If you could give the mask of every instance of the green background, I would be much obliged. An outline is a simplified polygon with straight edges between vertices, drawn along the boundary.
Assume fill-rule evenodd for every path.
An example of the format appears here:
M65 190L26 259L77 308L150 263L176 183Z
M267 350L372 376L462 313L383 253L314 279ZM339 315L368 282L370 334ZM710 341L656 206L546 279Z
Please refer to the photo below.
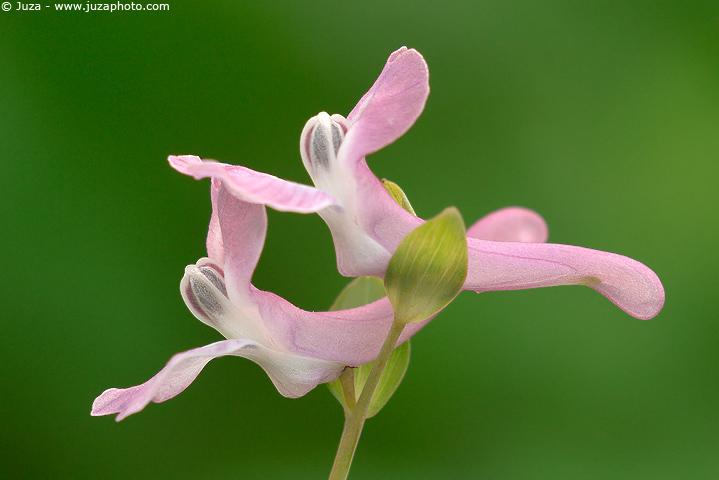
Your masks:
M186 392L165 404L153 406L121 423L88 416L92 399L107 387L136 385L155 373L173 353L220 339L188 313L177 290L184 266L203 256L209 203L208 185L177 174L165 164L168 153L193 153L244 165L304 183L309 181L299 159L298 138L305 120L321 110L346 114L376 78L389 52L405 44L419 49L428 61L432 91L424 114L407 136L369 159L377 174L400 183L420 215L431 216L450 204L460 208L467 222L507 204L534 208L548 219L551 240L623 253L645 262L661 276L668 294L662 315L648 323L632 319L590 289L571 287L474 295L466 292L413 340L413 358L405 382L385 410L367 425L351 478L614 479L710 479L719 477L719 325L717 321L717 190L719 150L719 4L715 1L661 1L609 2L472 0L464 2L171 2L170 12L111 13L0 12L0 219L1 223L0 478L314 478L327 475L341 427L341 411L324 386L295 401L282 398L255 364L235 358L215 360ZM347 281L336 274L330 237L319 217L271 212L268 239L254 282L308 309L325 309Z

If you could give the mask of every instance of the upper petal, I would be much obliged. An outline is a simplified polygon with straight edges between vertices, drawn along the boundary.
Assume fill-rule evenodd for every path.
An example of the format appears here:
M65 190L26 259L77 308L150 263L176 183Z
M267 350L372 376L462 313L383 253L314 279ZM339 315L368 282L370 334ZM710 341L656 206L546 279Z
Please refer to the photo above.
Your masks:
M468 237L493 241L507 242L544 243L548 236L548 229L545 221L540 215L529 209L518 207L507 207L490 213L476 221L467 231Z
M192 176L196 179L211 177L222 181L227 188L237 197L247 202L269 206L277 210L301 213L310 213L319 211L334 203L334 199L328 194L313 187L284 180L277 177L240 166L234 166L214 161L204 160L192 155L173 156L168 157L169 164L181 173Z
M469 256L469 270L465 288L477 291L512 290L563 285L585 285L599 292L631 316L641 319L650 319L658 314L664 303L664 289L656 274L642 263L627 257L611 253L567 245L536 243L493 242L469 238L468 242Z
M333 380L345 367L341 364L303 357L269 349L255 342L243 339L233 339L218 342L177 354L171 358L167 365L154 376L143 384L123 389L112 388L105 391L93 402L91 415L98 416L118 413L117 421L140 411L151 402L160 403L175 397L191 384L210 360L227 355L247 358L258 364L270 377L274 385L282 395L293 398L304 395L317 385Z
M247 298L248 290L254 270L262 253L267 229L267 219L265 206L257 204L249 203L237 198L224 182L214 198L213 210L217 212L218 219L224 252L224 261L222 265L229 298L235 302L241 302Z
M348 117L351 126L340 148L339 156L344 157L351 162L370 153L374 152L393 142L409 129L423 110L429 92L428 67L422 56L415 50L402 47L390 55L381 73L371 88L360 100Z
M213 178L211 189L212 212L207 240L208 258L201 259L194 265L187 266L180 287L181 294L188 308L196 318L213 328L227 338L246 338L268 345L272 344L263 327L262 320L250 293L252 276L263 249L267 226L265 205L255 204L239 199L225 186L223 181Z

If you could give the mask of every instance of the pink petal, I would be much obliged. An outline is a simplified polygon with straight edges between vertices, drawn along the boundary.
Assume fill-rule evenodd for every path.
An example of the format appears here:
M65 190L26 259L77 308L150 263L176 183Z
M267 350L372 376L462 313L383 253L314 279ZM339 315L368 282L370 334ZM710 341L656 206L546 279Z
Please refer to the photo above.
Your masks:
M422 56L415 50L402 47L390 55L383 70L371 88L360 100L348 117L351 126L340 149L339 157L344 156L351 162L378 150L391 143L401 136L410 128L422 111L429 93L428 68Z
M303 396L318 384L327 382L337 377L345 366L339 364L301 357L283 352L272 350L254 342L242 339L233 339L218 342L174 355L163 369L143 384L123 389L111 388L102 393L93 403L91 415L99 416L117 413L117 422L140 411L151 402L161 403L174 397L186 389L195 379L210 360L223 356L237 356L249 359L258 364L270 377L274 385L282 395L292 398Z
M366 363L376 358L393 321L393 312L389 301L385 298L364 306L346 310L319 312L310 312L300 309L284 299L270 292L256 290L254 295L265 325L271 337L284 348L296 354L354 366ZM420 330L430 319L420 323L407 325L398 343L402 343Z
M266 211L263 205L249 203L238 198L223 184L213 199L213 211L217 211L220 230L224 252L224 261L222 265L229 298L236 303L246 303L252 275L262 252L267 228L267 222Z
M206 241L206 247L209 258L221 265L224 260L224 247L221 234L218 215L216 209L216 198L221 187L221 181L213 178L211 182L211 194L212 212L210 222L208 228L208 233Z
M467 231L467 236L479 239L502 242L511 241L511 242L542 243L546 242L548 235L547 225L542 217L534 211L519 207L507 207L493 212L483 217L473 224Z
M404 237L424 221L409 213L396 203L367 165L362 157L355 165L351 166L352 190L348 195L351 200L343 210L328 209L319 213L329 227L333 238L339 272L344 276L353 277L368 275L373 276L383 276L388 262L394 250Z
M656 274L642 263L621 255L574 246L554 244L498 242L485 241L469 238L468 242L469 254L469 270L465 288L473 291L514 290L563 285L585 285L599 292L631 316L641 319L650 319L657 315L664 303L664 289Z
M239 198L249 203L267 205L277 210L301 213L309 213L316 212L334 204L334 199L326 193L309 186L299 184L281 179L271 175L259 172L240 166L234 166L212 161L202 160L198 156L186 155L180 156L170 156L168 160L172 167L184 174L192 176L196 179L210 177L220 180Z
M371 236L389 252L393 252L406 235L422 224L424 220L404 210L388 193L381 182L367 166L366 162L363 158L355 167L355 176L357 184L358 210L358 221L365 232Z

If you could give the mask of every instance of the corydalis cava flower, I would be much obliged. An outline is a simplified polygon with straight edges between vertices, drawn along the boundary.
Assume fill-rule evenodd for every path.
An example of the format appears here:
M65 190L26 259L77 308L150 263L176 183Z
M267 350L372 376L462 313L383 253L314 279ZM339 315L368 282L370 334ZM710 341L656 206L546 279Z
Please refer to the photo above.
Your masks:
M319 114L308 121L301 134L300 151L304 164L318 191L330 195L334 202L318 211L329 227L333 238L339 271L346 276L383 276L389 259L402 239L424 220L399 207L367 165L365 157L391 143L406 132L422 112L429 92L428 69L423 57L416 51L404 47L392 53L379 77L346 118L340 115ZM643 264L625 256L569 245L542 243L544 239L520 243L499 241L507 238L485 239L480 228L469 228L468 233L469 269L464 289L477 292L524 289L563 285L584 285L596 290L630 315L640 319L653 318L665 303L663 286L654 272ZM198 176L215 176L231 183L230 170L211 163L193 165L192 174ZM235 184L238 195L246 194L246 185ZM537 223L539 237L545 225Z
M281 394L294 398L336 377L345 365L356 366L374 360L392 322L392 308L386 298L355 309L327 312L307 312L272 293L259 290L251 285L251 276L261 252L266 230L265 205L284 212L319 213L331 229L340 272L348 276L383 275L388 261L402 239L424 221L399 206L367 166L365 156L389 144L407 131L422 111L429 90L427 66L419 53L403 48L392 54L379 78L346 118L321 113L307 122L300 140L301 156L316 188L289 182L270 175L193 156L170 156L169 161L176 170L196 178L212 177L212 213L207 242L208 257L188 267L180 288L186 303L196 317L217 330L228 339L176 355L154 378L132 388L107 390L94 402L92 415L118 414L118 420L144 408L150 401L163 402L184 390L211 359L228 354L253 360L265 370ZM594 288L631 315L643 319L653 317L663 307L664 291L656 275L643 264L619 255L565 245L543 244L548 232L541 217L526 209L508 208L489 215L468 229L469 271L464 289L480 292L578 284ZM398 342L402 342L414 334L430 319L406 326Z
M212 187L213 213L207 243L209 258L200 259L196 264L186 267L180 290L187 306L197 319L215 329L227 339L175 355L160 372L143 384L125 389L108 389L95 400L91 415L104 415L117 413L117 421L141 410L151 401L159 403L174 397L190 385L209 361L220 356L238 356L252 360L264 369L280 393L288 397L297 397L305 394L318 384L333 380L346 365L336 361L310 357L293 352L285 346L274 329L290 328L291 315L303 315L306 320L322 321L311 313L302 311L272 294L255 289L249 282L262 250L266 228L266 214L263 206L241 201L228 193L218 181ZM276 322L271 326L264 321L268 310L279 310L270 316ZM340 312L334 319L339 322L352 316L353 312Z
M305 167L319 190L332 194L342 209L327 208L320 213L332 232L340 271L347 276L370 275L383 275L389 258L403 238L423 221L401 208L393 201L366 163L365 156L380 149L398 138L411 126L422 111L429 92L428 69L421 55L414 50L402 48L391 54L380 76L347 117L322 113L308 121L303 131L300 149ZM586 285L596 290L632 316L642 319L653 318L664 304L664 290L657 276L643 264L623 256L574 246L542 243L509 243L489 241L477 237L477 229L468 231L469 271L464 289L480 292L494 290L510 290L570 284ZM329 132L343 131L343 140L333 150L317 146L336 142Z
M358 308L327 312L310 312L302 310L275 294L257 289L250 282L262 250L267 228L265 204L284 211L303 212L316 211L333 202L329 196L317 190L238 167L229 167L223 174L232 180L229 185L246 184L242 199L238 198L237 192L216 179L211 186L212 214L206 243L208 256L187 267L180 288L184 302L197 319L218 331L227 339L175 355L162 370L143 384L123 389L111 388L102 393L93 404L92 415L117 414L117 421L141 410L151 402L159 403L171 399L188 387L211 360L223 356L236 356L250 359L263 368L281 394L288 397L302 396L319 384L334 380L346 365L358 365L371 361L377 354L393 319L392 307L386 298ZM532 236L538 224L543 225L543 220L531 211L513 208L497 211L478 221L475 226L489 238L508 237L518 240ZM202 163L197 157L170 157L171 164L181 172ZM402 343L421 328L421 324L408 327L400 339ZM215 163L211 168L224 168Z

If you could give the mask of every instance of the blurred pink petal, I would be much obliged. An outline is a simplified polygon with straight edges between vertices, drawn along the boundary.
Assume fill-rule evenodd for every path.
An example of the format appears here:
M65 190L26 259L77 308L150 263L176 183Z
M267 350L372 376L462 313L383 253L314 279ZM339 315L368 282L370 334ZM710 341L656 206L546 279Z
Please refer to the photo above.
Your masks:
M519 207L507 207L493 212L476 221L467 231L467 236L478 239L505 242L544 243L548 237L548 228L543 218L534 211Z

